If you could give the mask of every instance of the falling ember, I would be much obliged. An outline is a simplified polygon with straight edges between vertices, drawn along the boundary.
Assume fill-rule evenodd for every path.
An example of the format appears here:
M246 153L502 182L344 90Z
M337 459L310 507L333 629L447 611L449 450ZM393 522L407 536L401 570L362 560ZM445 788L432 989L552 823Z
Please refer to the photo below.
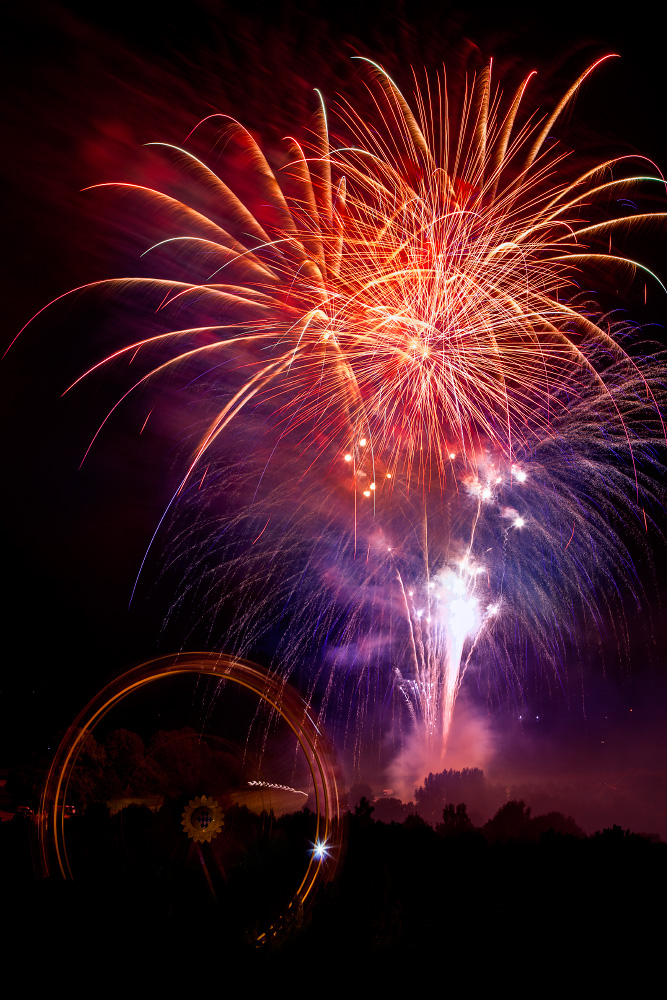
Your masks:
M147 415L139 433L142 434L145 429L149 419L152 413L152 408Z

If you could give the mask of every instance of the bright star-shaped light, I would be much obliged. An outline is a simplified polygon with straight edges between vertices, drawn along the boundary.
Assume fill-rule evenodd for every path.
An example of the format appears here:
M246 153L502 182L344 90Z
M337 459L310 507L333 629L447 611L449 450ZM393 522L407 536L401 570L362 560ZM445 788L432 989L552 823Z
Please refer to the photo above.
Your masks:
M318 861L322 861L329 856L329 849L326 841L321 841L317 840L313 846L312 851L313 855Z

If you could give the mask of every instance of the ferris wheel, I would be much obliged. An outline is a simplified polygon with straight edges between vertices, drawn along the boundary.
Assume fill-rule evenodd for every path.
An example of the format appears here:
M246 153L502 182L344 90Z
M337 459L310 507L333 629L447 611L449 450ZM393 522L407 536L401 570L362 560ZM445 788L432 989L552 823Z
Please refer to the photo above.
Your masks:
M38 861L42 875L94 885L113 881L149 898L152 906L173 913L204 910L233 938L262 947L273 939L286 939L301 923L320 886L334 878L344 855L345 838L333 754L325 736L304 700L281 678L235 657L210 653L181 653L149 661L118 677L97 693L70 725L57 750L44 783L38 820Z

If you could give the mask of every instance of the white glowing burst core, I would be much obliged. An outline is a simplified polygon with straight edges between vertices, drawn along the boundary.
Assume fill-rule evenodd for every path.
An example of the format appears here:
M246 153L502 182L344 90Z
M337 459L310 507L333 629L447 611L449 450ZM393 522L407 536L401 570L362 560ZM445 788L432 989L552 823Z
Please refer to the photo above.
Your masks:
M454 599L449 606L449 612L447 624L448 629L457 644L464 641L468 636L475 631L479 625L479 611L477 598Z

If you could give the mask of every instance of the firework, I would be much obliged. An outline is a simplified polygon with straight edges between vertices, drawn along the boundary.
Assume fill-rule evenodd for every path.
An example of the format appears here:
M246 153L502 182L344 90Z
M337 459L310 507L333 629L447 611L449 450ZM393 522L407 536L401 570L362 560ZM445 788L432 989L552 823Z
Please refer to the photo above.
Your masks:
M275 170L244 126L223 114L207 119L245 174L248 196L241 197L192 151L164 145L160 147L216 205L208 214L157 190L119 185L172 221L173 229L149 250L185 270L182 278L121 279L119 289L139 288L166 329L122 347L80 377L125 359L146 368L123 397L179 369L199 387L204 419L174 498L198 494L198 521L172 540L172 559L185 557L187 584L209 608L233 595L234 621L225 640L248 654L260 633L280 631L277 656L285 673L307 658L311 665L311 697L319 688L325 706L352 688L346 712L365 714L370 700L384 701L380 677L387 675L424 742L442 757L462 676L483 643L511 677L513 636L523 634L561 666L567 653L568 630L577 616L601 629L604 609L624 585L638 592L618 521L633 511L647 525L653 442L663 434L658 369L622 346L626 337L580 294L581 276L594 268L602 275L648 271L612 247L624 231L658 217L658 213L609 214L609 206L628 208L627 193L641 185L663 184L662 177L633 172L634 157L613 158L581 172L552 137L560 116L597 63L580 76L548 115L524 113L530 75L507 100L493 80L491 64L467 82L455 115L444 75L418 83L413 108L383 69L367 61L369 112L344 102L336 106L337 137L332 139L323 102L307 143L288 138L283 163ZM224 465L225 514L216 487Z
M487 440L507 458L547 433L555 416L590 383L605 387L599 359L631 361L606 326L571 301L584 268L647 270L610 249L614 234L660 215L631 213L589 225L579 217L591 202L617 199L639 184L663 179L627 173L634 157L610 159L578 175L550 137L557 119L597 63L576 81L550 115L517 123L529 77L506 108L487 67L466 89L457 132L450 126L444 78L429 103L417 92L417 116L385 73L376 67L376 122L370 125L349 105L338 106L339 120L355 144L332 146L323 109L310 148L288 139L288 161L274 173L256 142L240 124L221 115L224 140L252 173L255 214L202 162L184 149L162 147L219 200L217 221L160 192L132 185L117 185L150 202L187 234L167 237L149 250L170 249L207 278L194 282L159 279L119 279L117 285L140 284L145 294L159 294L159 312L180 316L192 306L201 314L214 313L222 322L176 329L126 345L80 377L121 358L147 361L150 369L128 392L178 366L216 365L218 391L227 367L243 374L199 439L184 482L224 430L251 405L266 404L283 437L300 434L323 454L332 448L354 466L376 465L412 480L448 482L457 459L472 469ZM160 365L149 366L157 350L164 356Z
M216 489L201 492L193 482L172 525L165 569L185 578L171 612L181 622L183 609L202 609L192 628L214 621L227 623L223 641L247 655L269 638L277 669L285 676L296 675L309 700L349 739L358 761L369 743L392 731L391 746L417 741L416 780L442 763L459 688L468 670L483 697L494 699L503 688L521 705L525 670L533 662L550 669L543 674L552 689L567 692L567 671L581 646L593 652L598 644L626 650L625 601L646 615L649 607L640 572L627 549L648 555L654 515L660 510L660 419L646 399L646 382L654 397L662 393L658 371L649 365L631 381L623 367L607 371L607 391L584 394L537 445L510 464L490 449L446 491L418 492L402 480L378 485L375 508L359 509L355 527L351 523L351 481L305 473L298 454L288 452L279 468L264 467L265 452L231 471L218 462L208 474L224 485L225 503ZM616 420L617 407L625 414L625 425Z

